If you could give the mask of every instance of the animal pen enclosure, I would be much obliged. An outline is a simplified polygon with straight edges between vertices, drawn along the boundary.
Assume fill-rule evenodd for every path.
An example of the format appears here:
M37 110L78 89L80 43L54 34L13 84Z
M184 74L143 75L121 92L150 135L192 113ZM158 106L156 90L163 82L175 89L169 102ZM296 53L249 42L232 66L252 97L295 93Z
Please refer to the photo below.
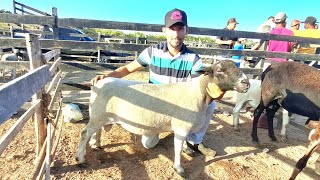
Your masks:
M1 123L8 119L12 115L19 110L20 107L32 97L32 105L5 134L0 140L0 155L4 152L6 148L15 138L26 122L32 117L33 117L35 124L37 142L36 147L36 161L35 170L32 176L32 179L39 178L40 180L46 170L46 177L50 176L51 155L53 157L55 149L52 146L56 147L59 139L59 137L55 135L56 128L58 128L57 124L62 124L59 122L61 107L61 94L60 90L61 80L61 71L59 71L59 67L61 60L59 56L60 50L53 50L45 54L41 53L38 37L34 35L28 35L26 38L26 46L28 50L30 62L30 72L1 86L0 89L0 108L0 121ZM15 65L10 62L4 62L7 64L0 64L5 67L15 68ZM53 107L56 102L58 103L58 110L53 111ZM53 63L50 67L47 63L54 57ZM45 85L50 82L46 89Z
M74 91L73 96L77 92L85 90L83 96L88 96L88 87L84 85L86 81L90 80L89 72L97 71L94 73L113 70L122 64L107 64L97 63L61 61L59 57L50 68L48 64L42 66L38 69L22 77L11 82L13 84L21 82L23 78L28 78L32 79L42 77L36 81L40 84L34 89L39 89L51 79L50 69L55 69L62 62L60 69L64 70L66 74L65 79L60 79L61 71L56 74L52 81L57 84L57 92L61 83L61 89L65 91ZM27 15L0 14L0 22L12 23L35 24L43 24L52 25L56 23L60 26L65 26L95 28L122 29L125 30L146 31L161 32L161 25L104 21L77 19L61 18L57 21L54 17ZM61 103L57 111L53 111L56 116L47 118L55 121L48 121L47 130L45 128L45 124L44 117L36 116L35 122L40 124L37 129L39 138L37 145L37 153L36 166L33 173L33 178L40 178L44 170L44 163L47 167L46 172L50 173L50 159L54 153L48 151L54 151L58 141L53 142L49 135L47 139L44 135L58 131L58 137L54 138L59 140L59 132L62 125L62 121L58 127L58 130L52 129L52 124L59 124L57 121L59 119ZM114 43L108 42L81 42L53 40L45 40L39 39L39 49L62 49L71 47L75 49L85 49L94 51L103 50L117 51L122 52L129 51L133 52L138 51L140 52L150 45L144 44ZM208 55L212 56L221 54L228 55L252 56L264 58L269 57L279 57L300 60L313 60L317 61L320 59L319 55L310 54L275 53L263 51L253 51L247 50L243 51L233 50L227 50L211 48L203 48L191 47L190 49L202 55ZM268 40L281 40L299 42L319 43L319 39L292 37L240 31L228 31L217 29L211 29L190 27L190 34L195 34L213 36L225 36L253 38ZM20 118L18 122L22 121L8 132L1 140L1 147L4 151L5 146L10 142L14 135L18 133L22 126L35 110L34 108L45 107L38 99L25 116ZM2 101L3 97L7 97L8 91L10 92L15 85L4 84L0 89L11 88L7 91L1 90L1 97L1 103L10 104L9 102L17 102L17 108L10 107L8 111L4 111L0 115L7 115L2 119L6 119L19 108L17 95L12 99L6 101ZM25 39L0 38L0 45L8 47L27 47ZM6 68L27 67L29 62L1 62L0 65ZM243 71L248 74L260 75L262 68L243 68ZM59 50L54 50L40 58L35 59L47 59L56 55ZM88 104L87 99L81 100L82 97L78 99L80 103ZM44 108L44 112L50 112L51 106ZM47 158L48 162L42 160L45 154L50 155ZM89 74L81 78L75 78L80 74ZM58 99L46 104L51 104L54 102L62 102ZM48 89L45 92L48 93L48 90L54 87L50 84ZM31 52L39 53L39 51L28 50ZM91 72L91 76L96 75ZM124 176L129 178L129 174ZM257 152L253 150L249 152Z

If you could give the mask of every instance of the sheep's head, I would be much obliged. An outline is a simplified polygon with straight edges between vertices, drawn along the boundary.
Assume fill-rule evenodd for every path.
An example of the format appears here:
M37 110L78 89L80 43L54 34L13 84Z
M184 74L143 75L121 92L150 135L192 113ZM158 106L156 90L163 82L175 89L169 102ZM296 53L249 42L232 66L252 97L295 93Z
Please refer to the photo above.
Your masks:
M229 60L222 60L210 66L205 66L204 70L208 75L212 77L213 82L217 84L221 90L225 91L230 90L235 90L243 93L247 91L250 86L250 85L249 81L247 77L236 65L233 61Z

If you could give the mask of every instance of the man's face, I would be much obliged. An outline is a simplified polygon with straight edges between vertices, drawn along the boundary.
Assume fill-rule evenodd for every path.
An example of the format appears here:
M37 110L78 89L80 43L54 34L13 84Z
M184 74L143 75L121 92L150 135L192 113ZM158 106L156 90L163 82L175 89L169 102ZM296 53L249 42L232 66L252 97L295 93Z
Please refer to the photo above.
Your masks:
M238 23L233 22L229 24L229 28L230 30L234 30L236 28L237 24Z
M270 18L270 20L274 23L275 22L275 18Z
M171 47L172 46L174 48L181 48L183 42L186 35L187 35L188 29L186 26L181 23L177 23L175 24L168 28L169 27L164 27L163 30L164 34L165 33L167 40L167 41Z

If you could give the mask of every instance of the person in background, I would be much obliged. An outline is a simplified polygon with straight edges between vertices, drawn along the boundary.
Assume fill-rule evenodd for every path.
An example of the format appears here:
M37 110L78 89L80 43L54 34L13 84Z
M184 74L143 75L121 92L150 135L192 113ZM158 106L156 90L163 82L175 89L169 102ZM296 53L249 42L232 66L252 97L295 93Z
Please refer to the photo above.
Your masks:
M270 34L275 34L282 35L293 36L293 32L285 27L287 22L286 23L287 15L283 12L279 12L275 17L275 24L276 24L275 28L270 31ZM269 39L268 47L267 51L276 52L290 52L291 50L291 42L284 41L270 40ZM286 61L288 60L284 58L266 58L263 65L263 72L269 65ZM266 115L264 112L260 117L258 121L258 127L267 129L268 128ZM283 113L289 113L284 109L283 109Z
M294 32L298 30L299 30L301 22L299 20L295 19L291 21L291 25L289 26L291 26L290 30ZM292 51L294 52L296 51L298 47L298 43L296 42L292 42Z
M304 23L304 30L300 30L294 31L294 36L306 37L315 38L320 38L320 30L317 29L317 23L318 23L316 18L312 16L308 16L303 23ZM305 53L312 53L319 54L319 44L313 44L301 42L298 45L297 51L299 48L300 47L304 48ZM312 66L319 68L319 62L315 64ZM308 64L312 61L304 61L304 63Z
M287 15L283 12L279 12L275 17L275 21L276 27L270 31L270 34L285 35L289 36L293 36L293 32L290 30L286 28L286 23ZM284 41L270 40L268 46L268 51L275 52L290 52L292 47L291 46L291 42ZM265 60L264 65L264 71L271 63L275 63L287 61L287 59L283 58L269 58Z
M274 18L274 16L270 16L267 21L266 21L257 28L256 32L263 33L269 33L269 31L275 27ZM266 48L263 48L261 49L262 45L263 47L264 41L264 40L257 39L253 39L251 40L255 42L255 43L251 48L251 50L262 50L266 50Z
M218 44L221 49L233 49L235 42L240 41L240 42L246 39L246 38L228 37L224 37L220 36L216 38L216 43ZM235 18L230 18L227 22L227 26L223 29L228 30L229 30L233 31L239 23L237 22ZM218 56L218 58L230 58L227 56L225 56L221 55L223 56Z
M187 16L184 11L178 9L174 9L165 14L165 26L161 29L165 35L167 40L147 48L139 55L137 59L126 65L120 67L107 75L99 75L91 80L91 84L94 85L100 80L106 77L112 77L121 78L131 73L142 69L148 66L149 68L149 82L156 84L164 84L189 81L199 76L196 72L203 69L203 64L198 54L195 53L186 47L187 46L183 43L188 31ZM196 133L188 135L187 140L187 144L190 148L207 156L215 156L216 152L213 150L204 146L203 141L204 136L215 109L215 103L213 100L209 106L206 113L206 122L200 130ZM149 137L149 136L143 139L144 148L145 147L152 142L158 142L160 136ZM215 97L211 98L217 99L221 98L224 93L216 85L213 89ZM155 147L154 143L151 147Z
M234 45L234 50L242 50L244 49L244 45L240 42L242 41L236 41ZM232 56L232 60L235 61L235 62L238 68L239 66L240 68L241 60L241 56Z
M301 23L304 23L304 28L306 29L302 30L294 31L294 36L307 37L316 38L320 38L320 30L319 30L316 28L317 24L318 23L316 18L312 16L308 16L304 22ZM313 46L311 45L303 45L303 47L308 46Z
M299 20L295 19L291 21L291 25L289 26L291 26L290 30L293 31L299 30L301 22Z

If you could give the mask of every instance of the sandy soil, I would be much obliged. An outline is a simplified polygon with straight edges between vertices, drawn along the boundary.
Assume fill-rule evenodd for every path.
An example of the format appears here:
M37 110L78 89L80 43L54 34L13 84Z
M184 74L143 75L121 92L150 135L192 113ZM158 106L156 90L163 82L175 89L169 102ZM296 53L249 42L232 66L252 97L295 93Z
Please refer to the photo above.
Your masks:
M307 138L307 134L293 126L289 125L288 132L288 143L278 142L272 144L267 135L267 130L263 129L258 129L258 134L262 145L256 146L251 143L251 131L252 121L251 112L241 114L241 128L240 132L234 132L232 125L232 116L225 112L231 113L233 107L226 107L218 106L215 114L207 131L204 144L216 150L218 155L212 159L199 154L195 157L190 157L182 153L182 165L188 174L188 179L288 179L296 162L304 153L308 144ZM88 115L86 107L81 107L85 116L83 121L76 123L64 123L60 141L51 169L51 179L153 179L183 179L175 173L172 167L174 158L173 139L173 133L163 133L159 144L153 149L147 150L143 148L140 142L140 136L134 136L115 124L109 132L103 132L102 139L102 148L98 150L94 150L87 147L86 163L87 167L80 167L76 164L75 157L79 139L80 132L88 121ZM30 120L10 145L0 157L0 179L30 179L34 167L35 153L35 134L33 121ZM314 173L315 162L320 153L315 153L310 159L305 170L296 178L301 180L312 179L320 179L320 176ZM20 113L4 123L0 125L0 135L1 137L12 125L20 114ZM276 134L279 140L279 130L276 130ZM142 78L146 79L139 74L135 78ZM264 152L265 147L269 149L269 152Z

